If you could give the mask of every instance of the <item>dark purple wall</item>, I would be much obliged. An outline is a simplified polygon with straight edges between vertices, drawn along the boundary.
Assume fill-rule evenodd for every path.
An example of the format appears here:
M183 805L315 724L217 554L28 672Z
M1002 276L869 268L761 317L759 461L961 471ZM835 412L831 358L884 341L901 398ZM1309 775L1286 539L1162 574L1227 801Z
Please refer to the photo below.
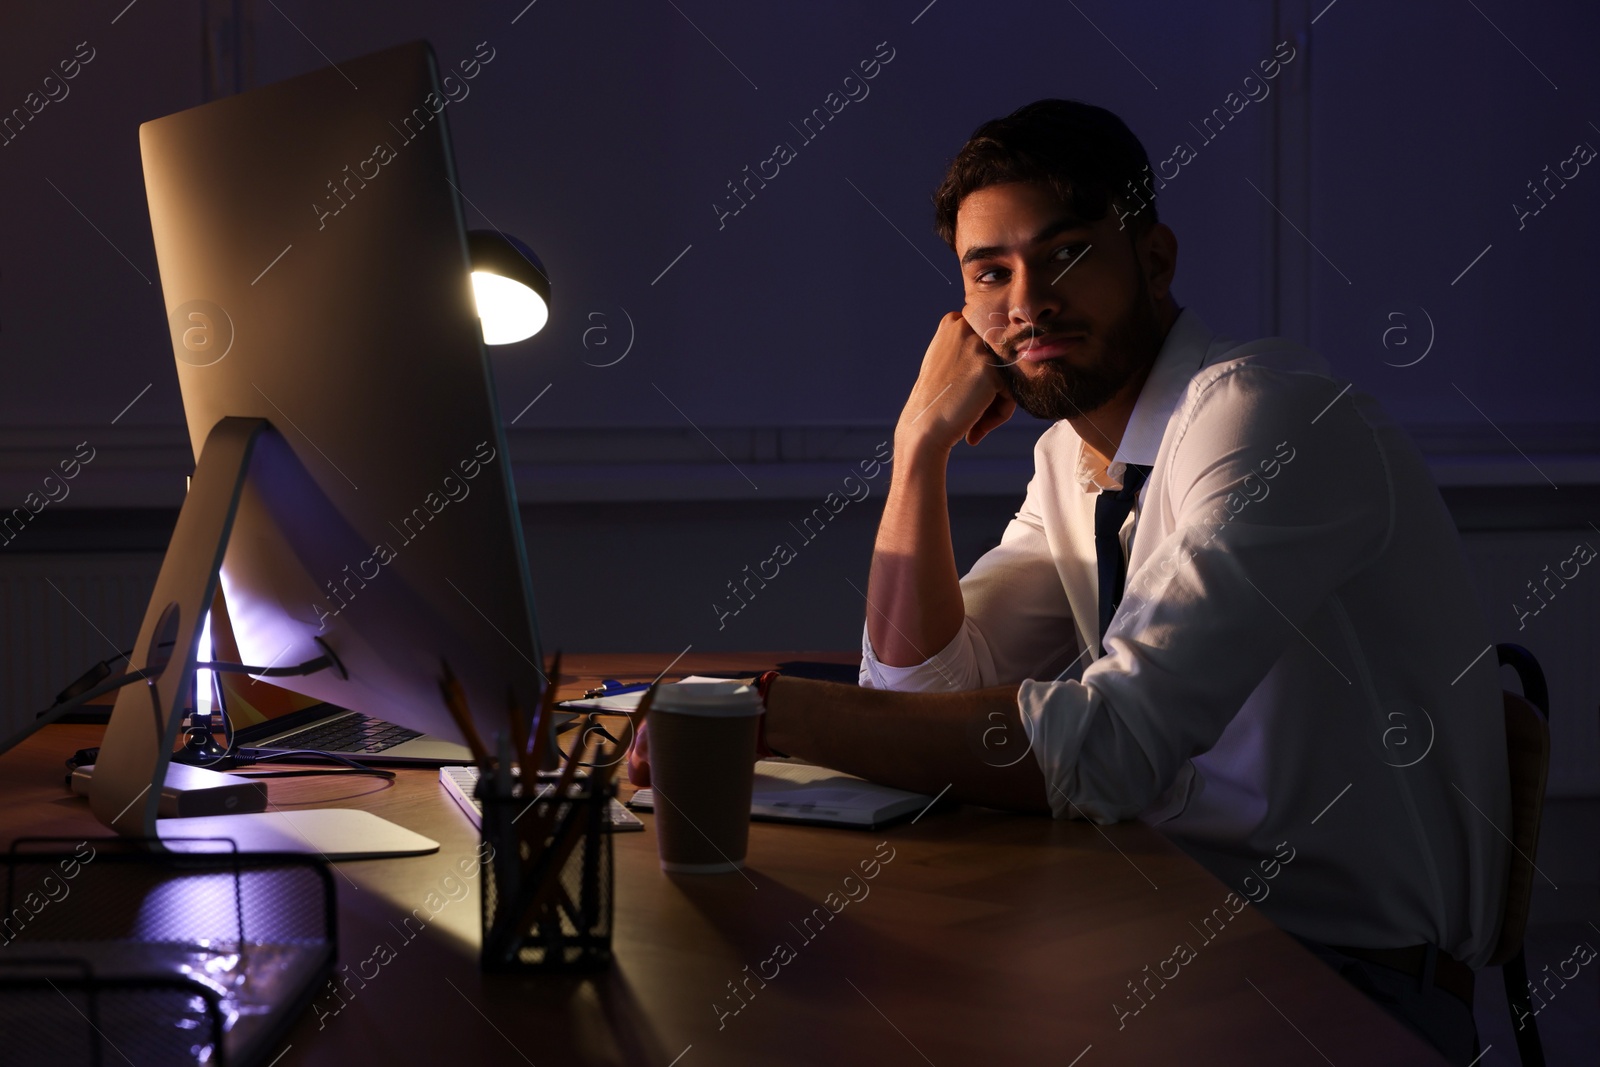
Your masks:
M486 42L494 57L447 110L471 222L520 233L552 268L556 315L544 335L494 356L507 419L551 382L555 387L526 420L541 426L683 426L683 414L705 426L888 424L897 412L937 317L961 302L952 256L930 231L929 194L945 162L977 122L1042 95L1080 96L1123 114L1158 163L1186 141L1196 152L1163 194L1162 213L1182 242L1177 293L1215 328L1239 337L1279 331L1304 337L1409 423L1470 429L1588 423L1600 383L1581 310L1595 286L1600 183L1587 166L1521 231L1511 205L1583 140L1600 146L1591 47L1599 27L1592 7L1565 2L1535 18L1506 4L1332 5L1305 34L1263 5L993 3L745 5L718 0L560 3L500 2L335 4L245 2L245 73L257 85L413 37L428 37L447 68ZM125 423L177 425L181 420L138 164L137 123L202 101L204 19L217 23L233 4L182 4L106 4L10 9L0 19L0 108L18 107L85 40L95 56L0 154L0 422L11 427L106 423L149 383ZM1262 103L1250 103L1209 143L1195 130L1287 38L1295 52ZM811 142L792 129L868 58L893 55ZM797 153L739 214L718 219L729 181L768 158L782 141ZM1436 343L1422 364L1398 368L1425 349L1430 316Z

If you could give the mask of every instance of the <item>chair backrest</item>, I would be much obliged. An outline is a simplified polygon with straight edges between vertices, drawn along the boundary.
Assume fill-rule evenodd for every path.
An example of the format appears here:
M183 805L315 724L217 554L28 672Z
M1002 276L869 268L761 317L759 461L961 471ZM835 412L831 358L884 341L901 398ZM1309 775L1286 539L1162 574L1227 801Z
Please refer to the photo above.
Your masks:
M1502 965L1521 951L1531 900L1540 825L1549 765L1549 731L1545 717L1533 703L1507 690L1503 695L1510 782L1512 824L1510 836L1513 846L1501 932L1489 966Z

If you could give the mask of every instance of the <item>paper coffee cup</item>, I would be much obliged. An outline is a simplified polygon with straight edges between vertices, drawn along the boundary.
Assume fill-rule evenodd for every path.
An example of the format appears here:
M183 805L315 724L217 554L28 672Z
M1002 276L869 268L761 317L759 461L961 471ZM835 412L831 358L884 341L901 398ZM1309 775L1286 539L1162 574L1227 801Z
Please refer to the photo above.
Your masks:
M736 682L666 684L658 687L649 714L649 755L658 848L662 869L676 873L719 873L737 870L743 863L747 850L755 746L762 705L756 688Z

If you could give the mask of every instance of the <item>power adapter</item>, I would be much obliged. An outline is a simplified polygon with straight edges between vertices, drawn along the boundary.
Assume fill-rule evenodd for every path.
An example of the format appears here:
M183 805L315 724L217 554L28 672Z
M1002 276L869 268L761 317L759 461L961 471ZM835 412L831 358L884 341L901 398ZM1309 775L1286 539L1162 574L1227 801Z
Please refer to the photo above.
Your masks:
M267 788L266 783L197 767L174 763L168 766L159 801L158 816L162 818L181 818L262 812L267 808ZM94 766L77 766L72 772L72 789L76 794L89 796Z

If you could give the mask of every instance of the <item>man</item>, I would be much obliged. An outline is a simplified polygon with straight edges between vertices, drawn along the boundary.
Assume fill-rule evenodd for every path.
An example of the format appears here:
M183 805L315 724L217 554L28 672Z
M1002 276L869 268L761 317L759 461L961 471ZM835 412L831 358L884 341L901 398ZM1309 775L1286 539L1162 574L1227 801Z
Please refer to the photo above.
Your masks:
M1495 944L1507 873L1508 772L1495 661L1453 524L1417 452L1370 399L1331 379L1319 357L1283 338L1238 345L1217 337L1172 295L1178 242L1156 216L1154 183L1143 147L1116 115L1075 101L1043 100L981 127L956 157L935 198L939 231L961 261L967 304L941 321L895 430L894 472L873 557L860 681L866 690L779 677L769 688L764 742L773 749L923 792L1104 822L1140 817L1247 895L1269 861L1277 877L1259 907L1457 1063L1475 1056L1470 967L1482 966ZM997 546L958 579L943 483L950 450L1003 424L1017 406L1052 424L1038 441L1028 495Z

